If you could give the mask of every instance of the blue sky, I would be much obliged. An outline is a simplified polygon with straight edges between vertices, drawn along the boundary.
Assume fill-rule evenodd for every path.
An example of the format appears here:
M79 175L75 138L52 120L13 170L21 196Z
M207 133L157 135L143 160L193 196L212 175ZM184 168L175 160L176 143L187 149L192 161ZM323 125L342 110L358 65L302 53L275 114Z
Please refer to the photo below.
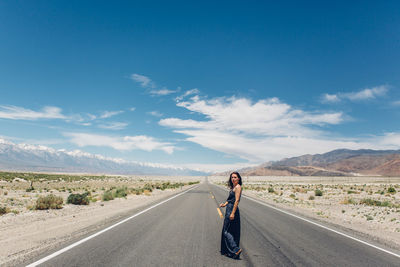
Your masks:
M0 1L0 137L13 142L43 145L57 149L76 150L129 160L220 170L232 166L241 166L305 154L323 153L338 148L400 149L400 21L398 1L337 1L329 3L318 1L286 1L282 2L252 1L140 1Z

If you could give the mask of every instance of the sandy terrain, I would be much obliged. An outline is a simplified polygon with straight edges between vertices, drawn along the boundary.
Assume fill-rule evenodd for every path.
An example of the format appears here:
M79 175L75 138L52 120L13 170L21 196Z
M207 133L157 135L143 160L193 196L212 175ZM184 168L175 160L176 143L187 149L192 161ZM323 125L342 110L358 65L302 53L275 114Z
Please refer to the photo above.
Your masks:
M187 185L173 189L155 189L151 192L147 191L138 195L131 193L124 198L116 198L110 201L102 201L102 194L107 190L114 187L119 188L126 186L128 188L137 188L142 187L146 184L154 184L168 181L179 182L200 181L203 177L110 177L98 179L80 180L71 182L65 181L50 181L34 182L34 190L28 193L26 189L30 188L30 183L21 179L15 179L11 182L0 181L0 207L7 207L8 213L0 216L0 266L11 266L32 258L58 245L95 231L121 218L132 210L152 203L186 189L194 185ZM51 194L61 196L64 200L63 209L38 210L34 209L37 197ZM79 205L65 204L70 191L76 193L91 192L91 205Z
M10 266L31 258L56 246L95 231L123 217L133 210L146 205L190 187L192 185L187 185L173 189L155 189L151 192L143 191L137 195L132 189L142 188L150 184L161 184L167 181L174 182L202 181L204 177L120 176L79 177L75 178L43 179L36 180L33 184L34 190L30 190L30 183L20 177L0 181L0 207L6 207L8 212L0 217L0 266ZM400 178L364 177L243 177L244 185L244 194L260 199L267 203L302 215L333 224L346 231L352 231L396 249L400 249ZM63 208L56 210L34 210L37 198L50 194L61 196L64 200ZM87 206L65 204L70 193L82 193L90 192L91 203ZM127 187L129 194L124 198L116 198L110 201L103 201L102 197L108 189ZM209 181L221 185L226 182L227 177L217 177L213 176L208 178ZM316 196L316 189L321 190L323 196ZM391 187L397 192L388 192Z
M386 245L400 251L400 177L391 177L387 178L383 177L242 177L244 184L243 194L257 198L267 203L301 215L333 224L346 231L357 232L357 234ZM222 186L226 183L227 177L210 177L209 180ZM323 196L316 196L317 189L321 190ZM396 192L389 192L389 188L394 188Z

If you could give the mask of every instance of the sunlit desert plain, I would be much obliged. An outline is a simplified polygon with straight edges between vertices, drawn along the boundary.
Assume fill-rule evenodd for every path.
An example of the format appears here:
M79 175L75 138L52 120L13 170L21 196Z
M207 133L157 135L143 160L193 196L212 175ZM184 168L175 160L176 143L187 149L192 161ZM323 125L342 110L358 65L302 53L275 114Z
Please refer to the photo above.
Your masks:
M57 245L69 242L87 234L92 233L119 220L136 209L150 204L193 186L204 180L202 176L111 176L91 175L0 172L0 248L0 265L11 266L33 257ZM400 177L329 177L243 176L243 194L257 199L270 205L313 220L320 221L329 226L351 235L399 249L400 245ZM208 181L226 189L227 176L208 176Z
M29 259L54 246L66 242L95 231L120 219L138 208L151 204L158 200L195 185L201 181L204 177L176 176L113 176L31 173L16 173L0 172L0 248L0 265L11 266Z

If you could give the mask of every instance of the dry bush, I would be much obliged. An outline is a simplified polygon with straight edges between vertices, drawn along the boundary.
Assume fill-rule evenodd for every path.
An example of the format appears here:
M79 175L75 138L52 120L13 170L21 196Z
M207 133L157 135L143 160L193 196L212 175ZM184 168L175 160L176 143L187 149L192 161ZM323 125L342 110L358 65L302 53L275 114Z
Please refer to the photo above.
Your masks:
M60 209L62 208L63 200L61 197L56 196L52 194L51 194L44 197L40 197L37 199L35 209L39 210L56 209Z

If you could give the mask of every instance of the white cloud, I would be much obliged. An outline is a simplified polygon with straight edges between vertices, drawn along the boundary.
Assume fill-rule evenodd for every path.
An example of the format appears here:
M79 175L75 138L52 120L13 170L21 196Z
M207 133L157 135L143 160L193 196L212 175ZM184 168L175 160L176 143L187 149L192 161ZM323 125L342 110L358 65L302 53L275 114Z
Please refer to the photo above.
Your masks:
M200 92L197 88L192 89L187 91L182 95L175 98L176 101L180 101L184 99L186 97L190 95L197 94L201 93Z
M163 88L159 90L151 90L150 93L152 96L163 96L175 93L179 91L180 90L170 90L166 88Z
M380 86L371 88L367 88L362 90L358 92L355 92L344 94L344 96L351 100L364 100L373 99L377 97L382 96L386 94L388 90L387 86L383 85L384 86Z
M93 124L89 122L81 122L83 123L79 122L78 124L84 126L90 126Z
M99 128L114 130L120 130L125 129L128 124L129 123L119 122L109 122L111 123L106 123L98 125Z
M87 118L88 116L89 120L93 120L97 119L97 116L92 114L87 114Z
M387 149L399 149L400 147L400 133L390 132L392 133L386 133L381 137L374 137L371 139L376 139L375 142L378 146L383 147L387 147Z
M324 94L322 97L322 102L329 102L333 103L338 102L345 99L352 101L358 101L375 99L375 98L386 95L389 89L390 88L386 85L380 85L382 86L378 86L370 88L366 88L362 90L355 92L344 93L330 94Z
M156 117L161 117L164 115L158 111L152 111L150 112L146 112L149 114Z
M101 114L99 118L103 119L112 117L113 116L123 113L125 111L120 110L118 111L105 111Z
M128 111L132 111L132 112L136 110L136 107L132 107L128 109L130 110Z
M145 88L155 88L155 83L148 77L143 75L137 74L133 74L129 77L133 80L139 83L140 83L141 86Z
M48 106L44 107L41 111L37 111L26 109L22 107L15 106L9 105L11 106L0 105L0 118L18 120L26 120L49 119L66 119L67 117L62 114L60 108L52 106Z
M294 108L276 98L265 99L254 102L246 98L219 98L207 100L200 99L197 95L188 101L178 102L177 106L183 107L188 110L205 116L205 120L200 120L173 118L167 118L159 121L160 125L174 128L175 132L183 134L188 136L186 140L208 148L255 162L261 162L269 160L275 160L290 156L301 155L307 153L322 153L339 147L362 148L362 144L351 141L336 141L327 138L325 133L320 129L326 125L334 125L343 122L343 116L342 112L325 113L308 112Z
M138 136L110 136L94 134L84 133L71 133L64 133L65 136L70 138L70 142L71 142L81 147L89 146L110 147L119 151L142 150L147 151L160 150L170 154L174 153L175 147L172 143L160 142L152 137L142 135Z
M334 102L332 103L338 102L340 101L340 97L339 99L338 95L334 94L324 94L322 97L322 102Z
M191 101L179 102L177 106L183 107L191 111L202 114L206 117L207 121L182 120L178 118L168 118L160 121L160 125L179 128L197 128L202 129L234 132L239 133L254 134L266 136L271 135L305 135L309 136L312 131L306 126L312 124L316 125L333 124L339 124L342 120L342 112L330 113L316 114L294 109L289 105L281 102L276 98L267 99L252 103L249 99L243 98L220 98L208 100L202 100L198 97L192 97Z
M324 153L339 148L357 149L366 148L376 149L380 146L365 142L359 142L348 140L336 140L317 138L311 138L295 136L268 137L260 138L254 138L243 135L203 130L179 130L175 131L189 136L187 140L211 149L239 157L246 160L259 163L272 160L277 160L288 157L298 156L306 154Z

